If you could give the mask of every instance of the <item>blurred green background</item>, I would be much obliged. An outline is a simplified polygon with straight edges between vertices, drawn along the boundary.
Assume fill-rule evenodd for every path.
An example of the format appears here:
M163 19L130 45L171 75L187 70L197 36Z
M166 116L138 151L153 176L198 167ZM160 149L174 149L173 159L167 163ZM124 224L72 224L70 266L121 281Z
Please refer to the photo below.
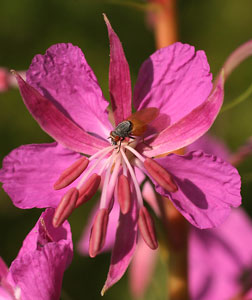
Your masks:
M114 29L121 39L130 67L133 86L136 79L137 73L141 64L149 55L155 51L155 46L152 31L148 28L144 11L137 9L123 1L53 0L0 0L0 66L21 70L27 69L34 55L45 51L50 45L60 42L70 42L80 47L97 76L106 98L109 99L108 92L109 47L106 28L103 20L102 13L106 13ZM217 73L225 59L233 50L252 36L252 0L221 0L204 1L200 0L179 0L178 5L178 12L180 41L194 45L198 49L202 49L206 51L213 75ZM22 102L18 90L12 90L0 95L0 160L13 149L23 144L48 142L52 140L39 127L29 114ZM82 257L75 253L73 263L66 272L63 283L64 295L63 299L100 299L100 291L105 281L110 259L109 254L103 254L94 259ZM29 210L22 210L15 208L6 194L1 189L0 194L0 230L1 234L0 249L0 254L8 264L15 258L25 236L33 226L41 212L37 209ZM225 141L231 150L236 150L252 133L252 96L247 101L219 116L211 131ZM227 82L225 90L225 103L231 101L242 93L252 82L252 59L250 58L237 69ZM238 168L243 179L242 191L243 197L243 204L250 215L252 215L252 157ZM74 244L79 239L89 211L94 201L78 209L70 218ZM165 299L165 287L164 268L161 262L145 299ZM131 299L127 286L127 275L107 293L103 299Z

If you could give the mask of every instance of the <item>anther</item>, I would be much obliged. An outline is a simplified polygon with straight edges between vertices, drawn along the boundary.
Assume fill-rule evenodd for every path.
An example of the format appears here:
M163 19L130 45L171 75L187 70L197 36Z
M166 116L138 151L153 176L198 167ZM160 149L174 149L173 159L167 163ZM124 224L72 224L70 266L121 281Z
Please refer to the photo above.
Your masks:
M152 218L147 209L143 206L140 209L139 214L138 225L141 235L145 242L151 249L155 250L158 246L158 244L155 231L154 223Z
M63 223L71 214L75 208L76 202L78 198L79 194L77 189L75 188L71 188L62 198L58 206L55 211L52 223L54 224L52 225L56 228L63 224Z
M82 157L65 170L60 176L58 180L55 182L54 187L55 190L61 189L67 186L77 179L87 167L89 163L89 161L86 157Z
M130 187L128 179L125 175L121 174L118 180L118 200L122 214L125 214L129 212L131 204L130 189Z
M107 227L109 216L108 210L105 208L99 210L95 218L93 226L91 230L89 245L89 253L90 257L95 257L100 251L103 247L105 243L107 228Z
M150 158L146 158L144 162L144 166L152 178L163 188L169 192L176 192L178 189L177 185L175 184L173 179L171 175L161 166L155 161L154 160Z
M79 191L79 195L78 199L76 203L76 208L88 201L93 197L99 187L101 180L101 176L95 173L93 173L84 183L80 188Z

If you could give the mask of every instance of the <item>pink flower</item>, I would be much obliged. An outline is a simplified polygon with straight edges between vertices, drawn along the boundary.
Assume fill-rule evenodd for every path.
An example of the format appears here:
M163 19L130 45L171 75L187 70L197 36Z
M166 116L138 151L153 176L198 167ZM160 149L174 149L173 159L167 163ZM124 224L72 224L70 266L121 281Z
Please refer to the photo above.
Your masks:
M41 299L45 300L60 299L62 281L64 272L71 262L73 253L72 237L69 223L66 221L63 225L56 229L52 225L52 220L54 213L54 209L50 208L42 213L35 226L26 237L16 259L12 263L9 269L0 257L0 299L20 300L18 299L26 300Z
M4 91L8 90L9 87L8 72L5 68L0 68L0 92L4 92Z
M252 237L251 233L252 229L252 221L242 209L237 209L232 211L230 217L220 227L215 229L201 230L191 227L189 239L189 281L191 300L234 299L236 295L241 297L237 299L249 300L252 296Z
M89 246L89 253L93 258L101 251L105 243L108 222L115 203L119 202L120 210L116 235L108 277L103 292L121 278L127 268L136 247L138 227L147 245L153 249L158 248L153 221L144 204L140 186L140 178L145 174L153 182L158 193L171 199L178 210L194 225L201 228L215 227L224 221L230 212L230 207L240 206L240 178L235 168L217 157L198 151L182 156L171 154L162 158L153 158L187 146L206 132L215 120L223 101L224 76L222 72L213 88L211 75L205 54L186 44L176 43L171 46L157 51L144 62L140 70L133 94L133 104L137 111L145 109L157 116L148 116L152 120L142 137L126 135L126 141L113 140L113 127L108 119L108 103L104 97L93 72L80 49L70 44L58 44L49 48L45 55L36 55L27 73L27 83L16 73L21 94L27 107L42 129L55 139L56 143L39 145L22 146L10 153L4 160L0 176L3 186L15 205L21 208L42 207L57 207L53 222L55 227L60 226L76 207L92 198L103 179L101 198L92 228ZM114 120L117 126L131 115L131 82L128 64L118 37L105 16L110 42L110 55L109 86ZM108 142L108 137L112 137L112 143Z

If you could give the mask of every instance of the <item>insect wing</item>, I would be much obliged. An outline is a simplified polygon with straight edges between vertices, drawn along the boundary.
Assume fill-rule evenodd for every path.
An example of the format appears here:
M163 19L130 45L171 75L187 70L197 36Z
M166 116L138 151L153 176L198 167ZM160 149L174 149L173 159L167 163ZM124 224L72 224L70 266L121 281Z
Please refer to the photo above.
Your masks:
M128 116L127 120L131 121L133 125L133 129L132 130L131 135L136 136L140 136L144 134L144 133L147 129L147 125L155 119L156 119L159 114L159 108L149 107L136 112L129 117Z
M148 124L154 120L159 114L159 109L154 107L150 107L138 111L134 113L126 119L128 120L132 122L133 122L136 120L140 121L144 124Z

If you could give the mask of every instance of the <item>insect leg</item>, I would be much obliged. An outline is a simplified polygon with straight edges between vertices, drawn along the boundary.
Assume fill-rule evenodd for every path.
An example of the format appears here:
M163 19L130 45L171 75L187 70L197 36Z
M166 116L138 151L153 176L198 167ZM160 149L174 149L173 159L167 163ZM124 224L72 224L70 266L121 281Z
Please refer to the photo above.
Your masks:
M123 137L124 138L120 138L119 144L119 148L118 151L119 153L121 146L122 141L123 142L125 138Z

